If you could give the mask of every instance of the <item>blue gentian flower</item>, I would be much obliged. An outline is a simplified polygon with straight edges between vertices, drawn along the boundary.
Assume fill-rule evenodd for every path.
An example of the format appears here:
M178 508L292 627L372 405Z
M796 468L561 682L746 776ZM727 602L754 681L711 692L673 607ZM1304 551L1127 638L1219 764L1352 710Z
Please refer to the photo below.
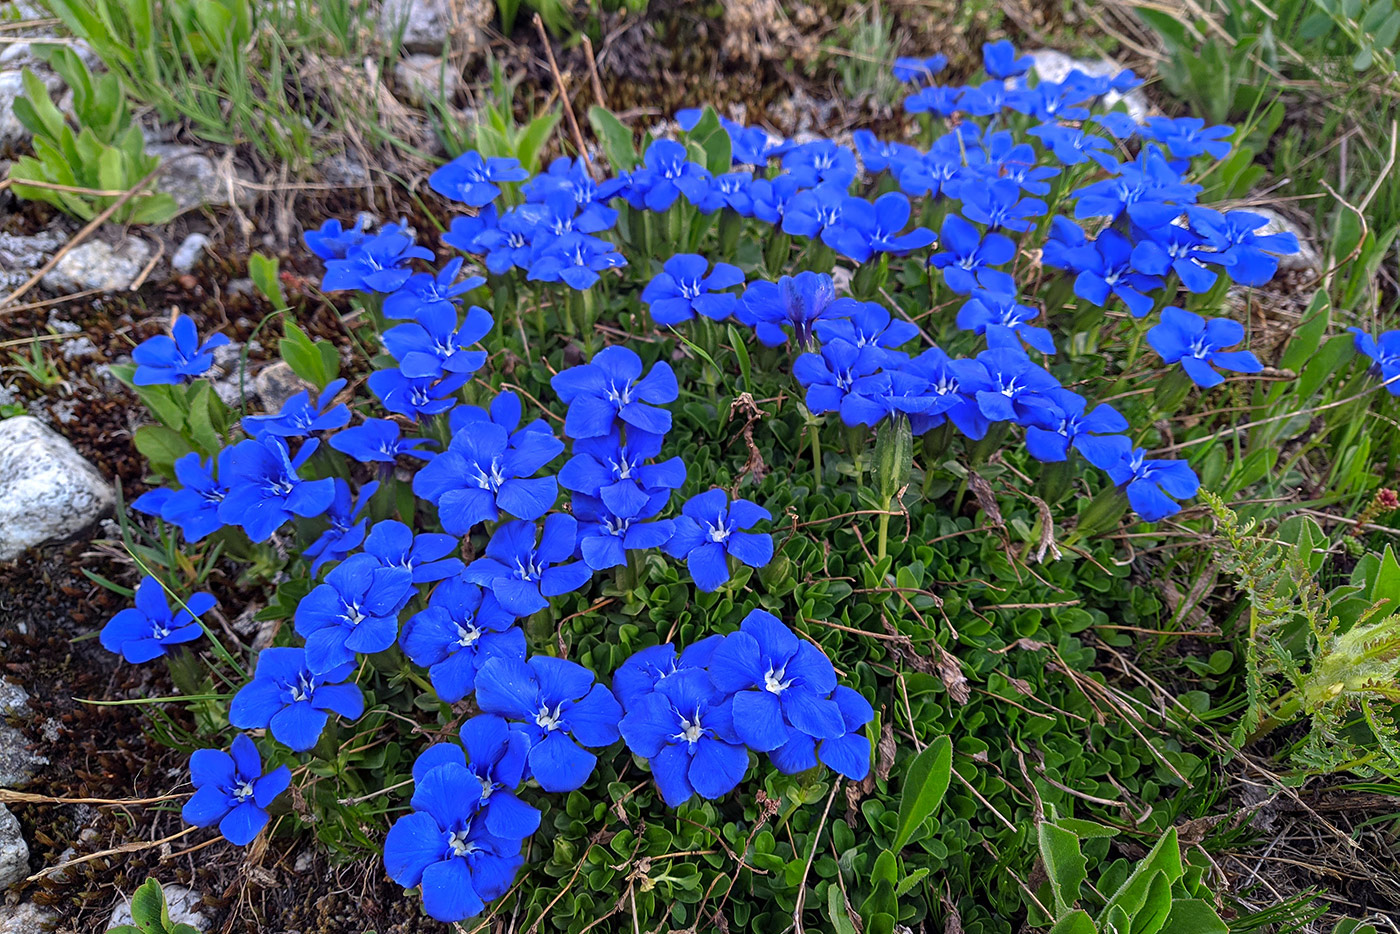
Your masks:
M754 181L750 188L753 217L776 226L782 226L788 205L801 189L796 178L786 173L771 179L761 178Z
M232 474L232 446L219 450L216 460L202 461L197 453L187 453L174 462L175 476L182 486L178 489L158 488L145 493L132 502L132 508L155 515L180 528L187 542L193 543L224 527L226 523L219 516L219 505L228 493L227 480ZM210 468L216 466L218 479Z
M525 181L530 175L514 158L498 157L483 158L476 150L469 150L436 170L429 177L429 188L445 197L475 207L481 207L491 203L501 194L499 183Z
M1178 363L1195 384L1209 389L1224 381L1224 377L1216 371L1215 367L1247 374L1261 372L1262 365L1251 351L1224 351L1244 340L1245 330L1241 323L1227 318L1206 319L1177 307L1170 306L1162 310L1161 321L1147 332L1147 341L1167 364Z
M986 288L1008 292L1016 290L1011 275L991 268L1011 261L1016 256L1016 245L1012 240L998 233L988 233L984 236L967 220L956 214L950 214L944 221L939 234L939 242L944 251L930 256L929 263L942 271L945 282L952 291L961 294L969 294L980 284Z
M1054 166L1040 165L1034 149L1029 143L1020 142L1008 131L998 131L987 134L982 144L986 165L978 165L976 158L969 154L969 180L982 185L999 179L1014 182L1027 194L1042 195L1050 192L1049 179L1061 174L1061 169Z
M571 195L580 209L594 203L605 204L621 186L621 182L615 178L595 183L590 173L585 159L560 156L551 161L546 171L535 176L524 183L521 190L528 202L544 202L553 192L564 191Z
M827 182L814 187L799 190L789 198L782 208L781 228L784 233L801 237L815 238L828 228L834 227L840 222L843 210L849 198L847 190L849 183ZM757 217L758 206L756 202L755 212Z
M490 252L490 243L495 240L501 215L494 204L481 208L476 215L460 215L452 219L448 231L442 234L440 238L443 244L459 250L465 253L478 255ZM417 279L424 288L436 289L421 280L418 276L428 276L436 281L438 277L431 274L419 274L405 283L405 289ZM412 298L405 298L400 302L409 303Z
M921 435L947 421L952 423L957 430L970 439L979 440L986 435L989 423L977 404L975 393L992 385L984 364L976 360L950 358L942 349L936 347L926 350L901 368L927 382L928 395L934 402L925 411L909 414L914 435Z
M661 454L663 436L629 429L625 444L616 428L608 435L597 438L580 439L573 444L573 456L559 472L559 484L572 491L602 500L609 510L618 515L634 514L657 494L667 494L682 486L686 478L686 466L679 456L656 464L645 463Z
M524 732L514 729L502 718L487 714L478 714L465 722L459 731L462 747L449 743L438 743L423 751L413 764L414 781L420 781L432 769L447 763L464 766L479 781L479 810L475 819L484 822L489 833L507 839L525 839L539 828L541 814L537 809L521 800L515 793L527 776L530 741Z
M626 551L659 548L671 539L673 528L671 521L653 519L669 501L670 490L661 492L641 500L627 503L620 513L597 498L581 494L574 496L570 509L579 522L579 550L585 565L596 571L627 564Z
M537 655L523 661L495 656L484 662L476 678L476 701L484 713L496 714L513 723L531 740L528 762L530 773L546 792L570 792L582 786L596 765L596 756L582 747L605 747L619 740L620 705L605 686L595 683L594 674L585 667L563 659Z
M367 418L361 425L343 429L330 437L328 443L334 449L361 463L394 463L398 456L403 455L426 459L433 455L419 450L420 445L431 443L429 438L401 438L401 429L397 423L389 419Z
M962 89L956 86L928 86L906 97L904 101L904 109L911 114L925 113L944 118L951 116L959 110Z
M771 157L782 154L792 147L791 142L780 136L773 135L761 126L742 127L737 131L730 130L732 161L734 165L765 166Z
M325 516L330 527L303 551L303 556L313 560L311 573L314 578L321 567L328 562L341 561L357 548L364 540L368 518L358 518L363 512L380 485L376 480L362 486L357 497L352 502L349 484L343 479L335 478L335 496Z
M749 532L758 522L772 520L769 511L747 500L735 499L731 504L725 491L716 489L694 496L683 505L681 515L674 520L674 533L664 550L674 558L685 559L697 589L708 592L716 590L730 579L729 556L750 567L759 568L767 564L773 556L772 534Z
M400 225L391 224L349 251L344 259L328 260L321 285L322 291L356 290L384 293L394 292L401 288L413 274L407 263L414 258L430 260L434 258L431 251L415 245L412 237L402 231Z
M191 755L189 767L195 792L182 808L181 816L188 823L202 828L218 824L221 835L236 846L247 846L270 821L266 809L272 801L290 786L292 772L284 765L264 774L260 755L253 741L241 733L233 740L230 753L212 749L198 749Z
M215 333L201 344L193 319L186 315L179 315L171 326L171 336L157 335L145 340L132 351L132 359L137 365L132 379L136 386L145 386L168 384L178 384L207 371L213 364L213 349L229 344L229 337Z
M750 190L754 177L748 172L739 171L722 174L711 178L706 186L686 185L686 199L703 214L709 215L723 208L727 208L744 217L751 216L753 204Z
M1027 94L1026 90L1021 88L1008 88L1005 81L995 78L976 86L967 86L963 88L958 103L961 110L976 116L992 117L998 114L1004 109L1019 109L1016 102Z
M1039 311L1019 302L1014 294L983 289L976 289L969 300L959 310L956 321L958 327L982 335L994 328L1002 328L1012 332L1029 346L1042 353L1055 354L1053 338L1047 329L1029 324L1039 315Z
M585 290L592 287L600 278L599 273L606 270L626 266L627 261L610 242L585 234L572 232L555 239L531 262L527 278L532 281L562 282L577 290Z
M892 320L890 312L878 302L859 302L852 307L848 319L826 319L817 321L814 327L815 334L824 343L836 340L843 340L859 348L872 347L882 350L882 366L900 362L908 357L897 350L919 335L919 327L910 321Z
M812 187L822 183L827 183L844 191L859 173L854 151L827 139L818 139L792 147L782 158L782 168L793 175L803 187Z
M849 425L859 423L857 414L847 412L846 402L853 390L853 385L858 379L875 373L886 359L882 351L870 345L859 347L840 338L823 343L819 353L804 353L794 361L792 371L799 384L806 388L805 405L813 415L839 411L844 422Z
M990 230L1004 229L1022 232L1029 230L1037 218L1044 216L1047 210L1046 203L1037 198L1021 197L1021 185L1009 178L1002 178L987 184L968 184L961 192L963 196L962 212L969 219L985 226Z
M1080 165L1091 159L1106 169L1113 170L1118 164L1113 155L1113 143L1104 137L1088 133L1074 127L1050 124L1030 128L1026 133L1038 138L1063 165Z
M520 853L521 839L502 837L492 833L485 818L477 819L481 812L482 783L472 771L454 761L446 761L416 775L412 812L397 819L383 843L387 875L406 888L420 887L425 912L434 919L448 924L472 918L484 911L485 903L506 894L523 859Z
M781 773L792 775L799 774L815 767L819 762L854 781L863 781L869 773L872 749L870 742L864 731L865 726L873 720L874 712L869 702L858 692L843 685L837 685L829 698L839 708L845 730L840 736L826 738L819 741L807 733L794 730L788 742L769 753L769 757Z
M242 421L242 428L255 438L265 434L270 434L285 438L304 437L314 432L338 429L347 424L350 418L350 411L344 404L331 407L331 403L347 384L346 379L337 379L330 382L319 394L313 406L308 390L304 390L294 395L285 402L277 414L246 416Z
M776 282L758 281L748 284L735 310L735 315L741 322L754 327L760 341L769 346L780 346L788 339L784 327L792 327L800 348L805 350L811 347L814 327L821 320L849 317L860 309L859 303L849 298L836 299L833 279L828 274L803 271L794 276L783 276Z
M398 369L380 369L370 374L365 382L388 411L415 419L440 414L452 408L456 403L455 394L472 375L464 372L449 373L439 380L432 377L407 377Z
M933 231L918 225L906 233L901 233L907 225L911 211L909 198L900 192L887 192L872 203L860 198L847 197L838 224L822 230L822 240L835 251L858 262L866 262L875 253L887 253L897 256L903 256L914 250L928 246L936 239Z
M1014 45L1008 40L985 43L982 48L984 69L991 78L1002 79L1017 77L1024 74L1034 66L1034 59L1029 56L1017 57Z
M1296 234L1286 232L1258 235L1255 230L1269 223L1268 218L1246 211L1230 211L1223 214L1212 210L1196 208L1188 211L1192 227L1204 236L1212 251L1198 253L1196 258L1204 262L1223 265L1230 278L1236 283L1247 286L1262 286L1272 279L1278 267L1278 256L1298 253L1299 246Z
M534 477L538 472L564 451L564 445L548 429L517 431L513 436L507 428L489 421L473 421L454 434L448 448L415 474L413 492L437 506L442 527L453 535L464 535L480 522L498 520L502 511L519 519L536 520L552 508L559 494L554 476Z
M731 698L716 687L706 672L687 668L657 682L653 691L637 699L620 722L620 731L630 751L648 760L656 784L667 806L677 808L696 794L705 799L716 799L733 790L742 779L749 765L748 752L736 732Z
M1117 465L1108 469L1109 476L1116 485L1125 488L1129 503L1142 519L1149 522L1155 522L1174 514L1180 510L1180 505L1171 498L1184 499L1195 496L1199 489L1199 480L1187 462L1178 460L1159 460L1147 459L1145 450L1138 448L1127 453Z
M1370 359L1370 370L1388 384L1386 388L1390 394L1400 396L1400 381L1390 382L1400 375L1400 330L1392 330L1381 333L1378 338L1373 337L1356 327L1347 328L1353 335L1353 344L1356 351Z
M548 598L577 590L589 580L592 572L584 563L571 560L576 553L578 536L577 521L569 514L556 513L546 517L537 545L535 523L519 520L503 523L493 532L482 557L472 562L463 573L466 579L492 589L502 606L518 616L527 616L548 606Z
M1136 243L1132 251L1133 268L1150 275L1161 276L1174 271L1187 291L1198 293L1208 292L1217 280L1217 274L1202 262L1211 258L1210 252L1204 248L1204 239L1192 230L1173 224L1168 224L1149 231Z
M453 535L438 533L415 533L405 524L396 520L384 520L375 524L365 541L364 552L376 558L383 567L408 570L414 584L435 582L462 572L465 567L459 558L447 556L458 550L460 543Z
M683 186L695 190L708 184L709 174L704 167L689 161L686 147L677 141L662 139L651 142L643 156L643 166L631 175L631 204L637 208L657 212L667 211L681 195Z
M1128 430L1129 422L1111 406L1102 403L1086 413L1086 399L1069 390L1058 388L1045 392L1054 406L1034 414L1034 423L1027 426L1025 443L1028 453L1041 462L1060 462L1067 459L1070 446L1078 451L1094 466L1106 470L1116 465L1131 448L1131 441L1121 433Z
M942 396L932 393L928 381L909 370L899 369L889 369L855 379L848 393L841 401L841 420L848 425L875 425L896 413L901 413L913 419L936 411L940 413L950 405Z
M511 433L512 444L520 431L539 431L553 436L552 431L544 420L538 418L520 428L523 412L519 397L514 392L504 391L496 394L490 404L489 411L476 406L460 405L454 408L449 415L449 428L453 435L481 423L487 423L499 426Z
M1133 248L1131 242L1119 232L1111 228L1103 229L1093 241L1088 241L1080 227L1064 217L1056 217L1052 222L1052 233L1042 252L1042 262L1048 266L1075 272L1074 294L1098 307L1106 307L1110 296L1118 296L1133 317L1141 318L1151 311L1155 302L1148 294L1161 288L1163 283L1159 277L1146 275L1136 270L1133 264Z
M480 306L471 306L460 325L455 308L450 303L441 302L419 308L416 322L398 325L384 332L382 338L385 349L399 364L399 369L408 379L433 378L446 374L473 374L484 365L488 356L485 351L468 349L488 334L494 323L492 315Z
M601 437L609 434L617 421L645 432L662 435L671 428L671 413L660 407L678 399L679 388L671 367L663 361L655 363L647 376L642 376L643 365L639 355L625 346L611 346L597 352L590 363L563 370L552 378L551 385L560 399L568 405L564 431L567 436L575 439Z
M528 269L535 255L533 241L537 231L534 217L523 210L524 205L511 208L502 214L495 225L482 231L473 238L472 243L478 248L476 252L485 254L485 264L490 274L501 275L513 268Z
M728 318L739 296L723 290L745 283L744 273L737 266L721 262L715 263L712 271L707 260L698 254L676 254L666 261L662 272L657 274L641 292L641 301L647 304L655 323L666 326L679 324L699 314L717 321Z
M920 158L923 154L918 149L903 143L881 140L872 132L864 129L853 131L852 138L865 169L872 174L891 169L897 164Z
M464 263L463 257L454 257L436 274L429 272L415 274L409 277L399 289L386 296L382 308L384 317L392 320L407 319L419 319L420 312L429 311L434 320L449 314L455 317L455 311L461 296L485 284L485 277L469 276L459 280L458 276ZM448 241L451 233L443 235L443 240L450 245L458 245ZM465 218L456 218L452 228L456 230L456 221Z
M1180 176L1169 166L1157 147L1147 146L1140 152L1137 161L1119 166L1117 177L1094 182L1072 193L1076 200L1074 216L1078 219L1101 217L1116 219L1126 212L1133 222L1150 229L1168 225L1183 212L1185 206L1193 204L1202 186L1182 182Z
M1206 127L1203 119L1192 117L1147 117L1144 134L1165 145L1177 157L1189 159L1206 153L1218 161L1228 156L1232 147L1228 139L1235 134L1234 128L1223 125Z
M356 553L327 574L325 582L312 589L298 604L295 613L295 631L305 639L305 663L313 673L323 674L353 663L357 654L371 654L382 651L393 645L398 635L398 612L413 593L412 573L403 567L384 567L375 556Z
M354 683L341 683L352 676L355 666L352 662L320 674L313 673L307 666L305 649L286 647L264 649L259 655L253 679L239 690L229 706L229 724L242 729L269 729L276 740L297 752L309 751L317 742L332 712L350 721L358 719L364 711L364 700L359 688Z
M502 607L493 593L459 576L445 580L433 591L427 608L413 615L406 623L399 641L405 653L414 664L428 669L431 682L440 699L448 703L457 703L473 690L477 672L487 658L497 655L523 660L527 652L523 631L513 625L516 617Z
M571 192L561 190L548 195L543 201L527 204L521 208L522 216L530 218L535 228L535 235L531 244L541 250L547 247L557 238L572 232L592 234L610 229L616 223L617 211L597 203L591 203L580 208Z
M368 235L363 222L369 218L361 216L353 227L344 230L339 219L333 218L326 220L320 228L303 232L303 241L310 251L322 260L343 259L348 252L364 241Z
M167 654L177 645L194 641L202 637L203 629L197 619L215 606L217 601L211 594L203 592L193 594L184 601L184 607L173 613L167 601L160 580L147 575L137 586L135 593L135 606L120 611L105 624L100 634L100 643L109 651L120 654L130 663L139 664Z
M767 752L780 748L800 733L820 741L842 736L846 731L840 707L830 698L838 683L832 664L816 646L799 638L771 613L754 609L741 622L739 631L727 635L712 655L709 670L714 686L722 692L733 695L733 723L739 739L754 751Z
M978 355L978 362L982 363L988 375L990 385L977 389L974 394L979 410L990 421L1010 421L1024 423L1035 414L1054 404L1044 394L1060 386L1058 381L1043 368L1031 361L1019 347L1001 346L992 343L990 349Z
M241 526L254 542L265 541L280 527L295 516L306 518L322 515L330 506L335 494L333 479L305 480L297 473L315 451L319 443L315 438L303 443L293 459L285 441L272 434L259 438L242 441L233 448L227 474L221 473L221 479L228 484L228 492L218 505L218 517L224 524Z
M958 153L939 152L936 148L916 158L894 164L893 170L900 189L911 196L926 195L935 198L941 193L951 193L948 188L955 187L955 181L963 170L962 159Z
M947 65L947 56L940 54L935 54L924 58L912 57L897 57L894 63L892 73L896 80L905 83L931 83L933 77L943 71Z
M1141 129L1141 125L1136 122L1131 115L1123 111L1111 111L1104 114L1096 114L1091 117L1091 121L1102 127L1116 139L1122 140L1131 138L1137 135Z
M644 697L658 688L659 684L671 676L684 671L702 671L707 668L714 651L723 639L722 635L714 634L704 638L678 653L674 645L670 643L647 647L636 652L620 665L613 675L611 688L625 711L632 711Z

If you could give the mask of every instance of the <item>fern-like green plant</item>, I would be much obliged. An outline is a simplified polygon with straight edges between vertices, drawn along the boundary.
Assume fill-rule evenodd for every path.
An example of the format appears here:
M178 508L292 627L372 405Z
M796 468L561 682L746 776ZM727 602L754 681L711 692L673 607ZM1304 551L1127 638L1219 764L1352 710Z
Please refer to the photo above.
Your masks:
M198 934L197 929L189 924L172 922L160 883L155 878L149 878L137 890L131 900L133 923L112 928L108 934Z
M141 129L133 123L118 77L108 72L95 77L75 52L65 47L42 47L42 54L73 91L73 113L78 128L71 125L51 98L43 82L27 68L23 75L24 94L14 102L15 117L33 134L33 155L21 157L11 168L10 177L14 193L22 198L47 202L81 219L91 220L121 196L105 192L124 192L137 184L159 166L159 157L147 155ZM113 220L125 223L161 223L178 213L178 205L168 193L138 192L113 214Z

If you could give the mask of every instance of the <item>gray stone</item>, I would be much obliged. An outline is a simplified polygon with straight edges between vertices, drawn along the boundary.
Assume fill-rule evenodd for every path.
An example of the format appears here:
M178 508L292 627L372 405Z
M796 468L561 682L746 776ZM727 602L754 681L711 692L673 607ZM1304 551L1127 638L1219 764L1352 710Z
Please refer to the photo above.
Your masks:
M211 156L197 147L161 141L147 141L146 154L160 156L164 168L154 183L155 188L172 196L182 212L205 206L222 206L230 203L230 194L242 202L249 194L234 178L231 184L226 171L222 171Z
M0 232L0 297L7 295L30 278L34 271L41 267L66 241L67 235L60 231L50 229L33 235L23 236Z
M422 105L429 101L451 102L460 86L460 73L451 63L436 55L412 54L400 59L395 66L396 81L404 99L413 104Z
M95 289L106 291L117 291L127 289L141 273L151 256L152 248L145 240L128 235L115 245L99 240L85 242L68 252L41 280L45 288L60 294Z
M1269 222L1254 232L1260 236L1278 233L1293 233L1298 240L1299 251L1293 254L1279 256L1279 272L1311 272L1315 275L1320 275L1323 269L1323 261L1316 247L1307 232L1285 215L1268 207L1256 206L1247 206L1244 210L1265 217Z
M196 232L186 237L175 251L171 260L172 269L177 273L186 274L192 271L212 242L208 236L202 233Z
M403 50L412 53L441 53L450 36L454 41L454 48L471 53L484 49L487 44L486 28L494 15L494 3L490 0L385 0L381 8L380 26L383 36L391 41L398 36Z
M28 750L29 740L15 728L0 723L0 788L22 788L32 782L39 768L48 764L49 759Z
M370 174L361 161L345 153L335 153L320 162L318 167L325 182L334 185L348 187L358 187L366 185L370 182Z
M23 837L18 820L4 805L0 803L0 892L29 876L29 849Z
M59 917L53 912L29 903L23 903L15 906L0 905L0 934L39 934L53 930L58 926Z
M1053 49L1039 49L1026 52L1034 60L1034 69L1041 81L1056 83L1064 81L1072 71L1077 70L1091 77L1113 77L1123 70L1122 66L1105 59L1077 59ZM1111 91L1102 98L1103 105L1110 109L1120 101L1124 102L1128 113L1135 122L1144 123L1149 113L1149 104L1141 88L1135 88L1124 95ZM1008 85L1012 84L1018 79L1008 79Z
M110 483L62 437L33 416L18 416L0 421L0 562L14 559L30 547L76 535L112 509L115 497Z
M28 709L29 694L20 686L5 680L0 679L0 717L7 717L20 715Z
M254 381L254 386L257 397L264 410L269 413L276 413L293 396L301 391L314 389L311 385L295 374L287 363L278 361L263 368L257 375Z
M202 895L184 886L173 884L163 886L163 891L171 922L175 924L189 924L202 932L210 929L210 921L201 913ZM107 930L124 925L134 924L129 896L123 896L114 909L109 921Z

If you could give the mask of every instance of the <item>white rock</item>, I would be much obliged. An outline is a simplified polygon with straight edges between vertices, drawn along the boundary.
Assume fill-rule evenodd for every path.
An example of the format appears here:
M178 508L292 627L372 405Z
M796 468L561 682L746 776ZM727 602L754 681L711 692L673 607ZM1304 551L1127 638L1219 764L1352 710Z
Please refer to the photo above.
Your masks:
M1034 68L1040 80L1053 83L1063 82L1074 69L1092 77L1113 77L1123 70L1122 66L1105 59L1077 59L1053 49L1039 49L1026 52L1034 61ZM1111 91L1102 98L1104 107L1111 108L1120 101L1124 102L1128 113L1135 122L1143 123L1149 114L1149 104L1140 87L1136 88L1123 95ZM1014 83L1015 79L1009 79L1008 84Z
M29 279L35 270L41 267L67 239L67 234L59 230L49 229L33 235L23 236L0 232L0 299Z
M202 257L204 253L211 244L210 238L203 233L195 232L186 237L175 251L171 260L172 269L178 273L185 274L190 272Z
M471 54L484 49L487 43L486 28L493 16L495 4L490 0L385 0L381 8L380 25L382 35L389 40L399 37L402 48L408 52L441 53L450 35L454 40L454 48Z
M0 680L0 717L16 716L26 711L28 705L29 695L22 687L5 680Z
M22 834L18 819L2 804L0 804L0 892L29 876L29 850Z
M29 741L21 732L9 726L0 723L0 788L20 788L29 784L33 779L39 767L48 764L48 759L32 752L28 749Z
M163 886L163 891L171 922L175 924L188 924L201 931L207 931L211 922L201 913L202 897L196 892L184 886L173 884ZM107 930L124 925L134 924L129 897L124 895L114 909L110 918Z
M126 290L138 277L151 256L152 248L145 240L128 235L115 245L99 240L89 241L81 244L63 256L54 268L44 275L42 283L45 288L60 294L95 289L106 291Z
M413 54L400 59L395 66L395 75L397 83L408 103L421 104L430 101L450 102L455 95L460 83L460 72L449 62L445 63L443 58L433 55Z
M293 396L301 391L313 389L311 385L295 374L287 363L278 361L263 368L257 375L254 381L255 391L264 411L268 413L276 413Z
M31 415L0 420L0 561L12 560L31 547L47 542L67 538L82 531L112 509L115 497L110 483L61 436Z
M27 903L14 906L0 905L0 934L39 934L50 931L57 927L59 919L56 914L46 909Z

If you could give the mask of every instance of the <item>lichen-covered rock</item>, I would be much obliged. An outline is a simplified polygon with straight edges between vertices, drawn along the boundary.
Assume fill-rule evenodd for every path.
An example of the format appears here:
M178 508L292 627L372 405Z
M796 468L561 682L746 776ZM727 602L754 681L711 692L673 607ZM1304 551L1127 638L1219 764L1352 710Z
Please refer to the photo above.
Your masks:
M494 4L489 0L385 0L381 8L380 29L387 40L399 37L403 50L412 53L441 53L450 36L454 49L471 54L485 48L487 43L486 28L494 14Z
M112 509L115 497L111 486L93 466L79 454L67 440L30 415L0 420L0 561L12 560L29 548L45 542L65 539L82 531Z
M31 235L17 235L6 232L0 234L0 298L4 297L31 277L34 271L41 267L65 243L66 235L60 231L50 229Z
M29 750L29 740L19 730L0 723L0 788L23 788L33 781L39 767L48 764L48 759Z
M115 244L100 240L93 240L82 243L64 255L42 279L43 287L61 294L96 289L106 291L117 291L129 288L145 267L152 254L152 245L139 237L127 236Z
M1266 218L1268 223L1254 231L1259 236L1278 233L1292 233L1298 239L1299 252L1279 256L1279 271L1284 272L1311 272L1315 275L1320 275L1323 269L1322 259L1309 234L1291 219L1277 211L1267 207L1251 205L1242 209Z
M23 903L15 906L0 905L0 934L41 934L55 929L59 921L58 916L53 912L29 903Z
M436 100L451 102L460 84L460 74L457 68L438 55L414 54L402 58L395 64L395 78L402 97L410 103L419 104Z
M291 397L300 392L315 388L295 374L287 363L278 361L263 368L257 375L254 381L254 386L257 397L264 411L268 413L276 413Z
M0 803L0 892L29 876L29 850L17 819L4 805Z

